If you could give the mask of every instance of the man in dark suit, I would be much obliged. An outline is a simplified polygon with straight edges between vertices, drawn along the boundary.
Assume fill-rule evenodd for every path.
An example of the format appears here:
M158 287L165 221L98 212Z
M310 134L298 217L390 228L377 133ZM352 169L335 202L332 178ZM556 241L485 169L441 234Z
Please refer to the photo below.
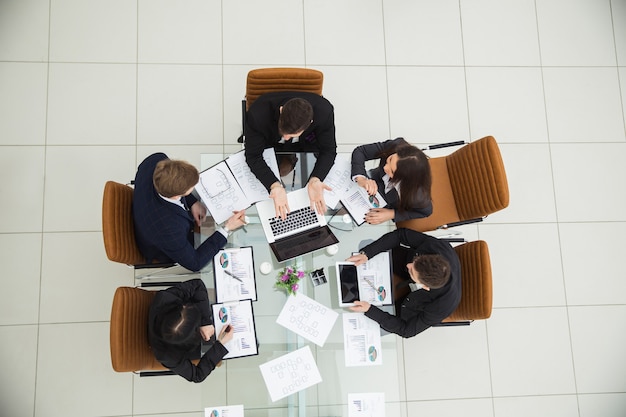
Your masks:
M398 286L408 286L410 290L409 294L396 300L396 316L385 312L367 302L356 301L352 311L365 313L366 316L378 322L383 329L406 338L414 336L447 318L457 307L461 298L461 269L459 259L451 245L445 241L410 229L398 229L385 235L363 248L359 254L347 259L358 265L364 263L370 258L383 251L393 249L394 273L405 281Z
M308 180L307 187L312 209L322 213L327 211L323 195L324 188L330 190L323 182L334 162L336 154L336 144L333 107L329 101L317 94L302 92L276 92L262 95L251 105L246 115L246 133L245 150L246 160L251 170L271 194L276 210L276 216L284 219L289 210L286 192L279 178L274 175L262 157L264 149L272 147L278 151L293 152L316 152L317 159L312 173Z
M164 153L155 153L147 158L139 165L135 180L133 203L133 214L136 243L149 264L155 260L165 262L173 261L192 271L199 271L212 260L213 256L225 245L228 234L244 224L245 211L238 211L226 221L223 226L207 239L196 250L193 243L193 230L194 222L199 226L206 216L206 207L191 194L199 179L198 169L185 161L171 160Z

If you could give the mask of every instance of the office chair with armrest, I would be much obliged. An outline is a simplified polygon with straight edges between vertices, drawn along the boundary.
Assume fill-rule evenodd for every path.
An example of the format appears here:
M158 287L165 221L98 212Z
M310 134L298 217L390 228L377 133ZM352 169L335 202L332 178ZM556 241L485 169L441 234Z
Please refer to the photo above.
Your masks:
M113 300L110 323L110 347L112 367L117 372L139 372L141 376L162 375L174 374L158 362L149 346L148 335L148 321L149 309L157 291L150 291L132 287L119 287L116 291Z
M134 267L135 269L148 268L167 268L175 265L175 263L156 263L148 264L136 245L132 212L133 188L113 181L108 181L105 185L103 196L102 213L102 225L104 244L106 253L109 260L125 264Z
M246 91L245 99L242 102L242 134L238 139L239 144L245 142L245 116L247 111L255 100L261 95L269 92L288 91L311 92L322 96L323 78L323 73L317 70L302 68L264 68L252 70L247 74Z
M509 201L509 192L506 174L499 148L495 139L491 135L463 146L448 156L429 159L432 176L431 197L432 195L433 212L429 217L409 220L396 223L398 228L407 228L423 232L481 221L488 215L508 207Z
M461 300L455 311L438 326L463 325L469 325L472 321L488 319L491 315L492 309L492 273L488 246L485 241L479 240L478 241L468 242L454 248L459 258L461 266L462 292Z

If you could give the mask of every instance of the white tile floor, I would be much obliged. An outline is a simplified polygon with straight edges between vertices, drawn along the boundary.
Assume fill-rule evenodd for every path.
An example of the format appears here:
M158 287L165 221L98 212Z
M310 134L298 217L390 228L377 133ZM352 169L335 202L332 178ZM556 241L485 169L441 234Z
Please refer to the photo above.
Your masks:
M100 234L101 191L105 180L126 181L132 177L138 162L157 149L199 165L200 152L233 151L240 131L240 102L248 69L270 66L308 66L325 72L324 94L335 106L339 149L349 152L355 145L402 135L419 145L493 135L500 141L509 179L512 205L480 225L465 228L467 237L485 239L490 244L494 274L494 309L492 319L464 328L438 328L404 342L408 401L388 405L387 416L625 416L626 410L626 268L622 265L626 221L626 0L291 0L0 0L0 190L4 203L0 212L0 256L4 297L0 307L0 356L4 360L0 381L0 415L11 416L200 416L197 387L171 377L138 384L132 375L113 373L108 358L108 316L114 288L133 283L132 271L106 260Z

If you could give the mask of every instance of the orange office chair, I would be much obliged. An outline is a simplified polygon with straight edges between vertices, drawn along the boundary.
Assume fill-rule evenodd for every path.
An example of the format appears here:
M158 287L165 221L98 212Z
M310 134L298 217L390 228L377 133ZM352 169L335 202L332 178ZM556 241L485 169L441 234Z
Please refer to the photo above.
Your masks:
M247 111L252 104L260 95L271 92L284 91L290 91L309 92L322 95L323 79L323 73L317 70L302 68L266 68L252 70L247 74L246 91L245 99L242 102L242 127L243 134L239 137L238 142L241 143L245 142L245 116Z
M509 203L509 191L505 169L497 142L492 136L488 136L464 146L447 156L429 159L432 176L431 197L432 195L433 213L428 217L397 222L397 228L407 228L423 232L443 228L480 221L490 214L506 208Z
M150 349L148 338L148 321L149 309L156 292L132 287L118 287L114 295L110 323L110 347L112 367L117 372L132 372L149 371L149 374L143 373L141 375L165 374L173 374L159 363Z
M105 250L109 260L132 266L137 269L144 268L166 268L175 265L174 263L158 263L148 264L136 245L132 213L133 188L129 186L112 181L108 181L105 185L103 196L102 211L102 227Z
M492 307L492 274L488 244L484 241L480 240L462 244L454 248L459 258L461 266L462 293L461 300L455 311L447 318L443 321L442 325L461 324L469 324L475 320L483 320L491 317Z

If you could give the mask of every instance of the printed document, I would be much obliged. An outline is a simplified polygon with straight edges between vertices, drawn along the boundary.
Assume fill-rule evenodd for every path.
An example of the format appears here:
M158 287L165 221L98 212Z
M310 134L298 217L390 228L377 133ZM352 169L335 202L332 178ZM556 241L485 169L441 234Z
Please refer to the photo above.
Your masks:
M319 346L323 346L338 316L338 313L303 294L298 293L294 296L289 296L276 322L284 327L313 342Z

